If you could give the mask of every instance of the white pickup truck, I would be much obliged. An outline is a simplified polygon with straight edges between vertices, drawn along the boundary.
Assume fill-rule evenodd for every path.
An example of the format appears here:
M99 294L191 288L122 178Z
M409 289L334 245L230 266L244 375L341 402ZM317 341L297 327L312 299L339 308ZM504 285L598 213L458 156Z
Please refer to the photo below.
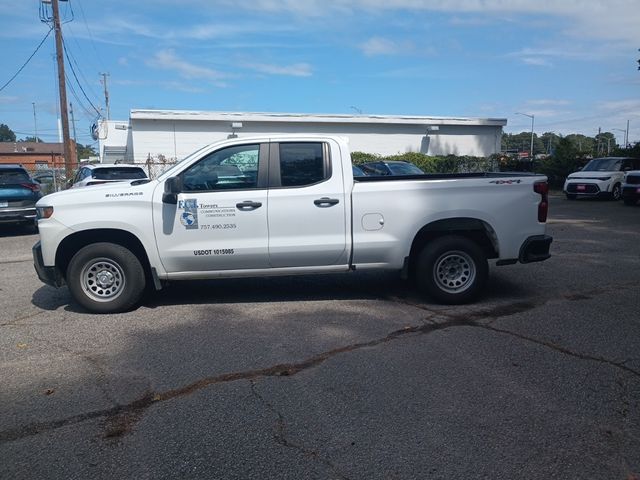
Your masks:
M139 180L58 192L42 198L37 204L40 241L32 248L36 271L42 282L58 287L66 284L75 300L91 312L106 313L125 311L138 305L146 285L160 289L169 281L233 277L346 272L355 270L390 269L412 278L431 299L444 303L463 303L475 299L489 276L487 259L496 259L499 265L547 260L552 239L545 234L548 205L546 177L540 175L493 173L363 177L353 177L348 141L334 136L285 136L226 140L198 150L153 181Z

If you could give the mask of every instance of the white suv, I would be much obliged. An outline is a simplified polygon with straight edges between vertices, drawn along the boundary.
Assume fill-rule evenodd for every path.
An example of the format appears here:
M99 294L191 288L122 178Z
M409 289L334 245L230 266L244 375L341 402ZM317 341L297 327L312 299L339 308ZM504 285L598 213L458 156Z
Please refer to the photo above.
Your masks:
M622 196L622 184L625 172L640 168L640 160L626 157L606 157L604 158L596 158L589 161L582 170L571 174L566 179L563 190L566 195L567 199L573 200L579 197L596 197L605 196L614 200L619 200Z
M137 165L123 164L89 164L81 167L75 176L73 180L72 188L83 187L94 185L123 181L140 180L148 180L148 177L143 168Z

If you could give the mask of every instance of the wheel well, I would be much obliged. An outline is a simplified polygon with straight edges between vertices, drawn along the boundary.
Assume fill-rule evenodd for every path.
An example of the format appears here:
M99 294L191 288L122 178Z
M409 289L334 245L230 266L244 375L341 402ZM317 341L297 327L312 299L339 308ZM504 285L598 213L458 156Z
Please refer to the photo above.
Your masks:
M146 277L151 279L151 272L149 260L143 245L139 239L133 234L124 230L112 229L96 229L92 230L81 231L68 236L62 241L57 250L55 263L62 273L65 278L68 266L74 255L82 248L90 244L104 242L116 244L120 245L130 250L140 261L144 269Z
M499 258L499 253L497 236L491 226L482 220L470 218L453 218L433 222L421 228L414 238L410 251L409 262L409 274L413 275L417 258L425 245L436 238L448 235L457 235L465 237L473 241L480 246L487 258Z

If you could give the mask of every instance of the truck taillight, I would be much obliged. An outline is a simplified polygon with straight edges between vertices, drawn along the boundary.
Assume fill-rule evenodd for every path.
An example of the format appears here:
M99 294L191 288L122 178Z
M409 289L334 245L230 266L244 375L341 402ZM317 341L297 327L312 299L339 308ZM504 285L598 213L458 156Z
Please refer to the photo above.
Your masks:
M541 199L538 205L538 221L542 223L546 223L548 212L548 193L549 189L548 184L545 180L544 182L538 182L534 183L533 188L535 192L541 195Z

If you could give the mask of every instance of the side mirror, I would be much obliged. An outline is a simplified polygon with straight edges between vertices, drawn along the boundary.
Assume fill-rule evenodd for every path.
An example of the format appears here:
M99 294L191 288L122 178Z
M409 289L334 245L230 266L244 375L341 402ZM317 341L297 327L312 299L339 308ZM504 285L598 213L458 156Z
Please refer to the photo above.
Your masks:
M162 199L163 203L172 204L177 204L177 199L178 195L182 190L182 182L180 177L176 176L177 177L171 177L166 180L164 186L164 193Z

